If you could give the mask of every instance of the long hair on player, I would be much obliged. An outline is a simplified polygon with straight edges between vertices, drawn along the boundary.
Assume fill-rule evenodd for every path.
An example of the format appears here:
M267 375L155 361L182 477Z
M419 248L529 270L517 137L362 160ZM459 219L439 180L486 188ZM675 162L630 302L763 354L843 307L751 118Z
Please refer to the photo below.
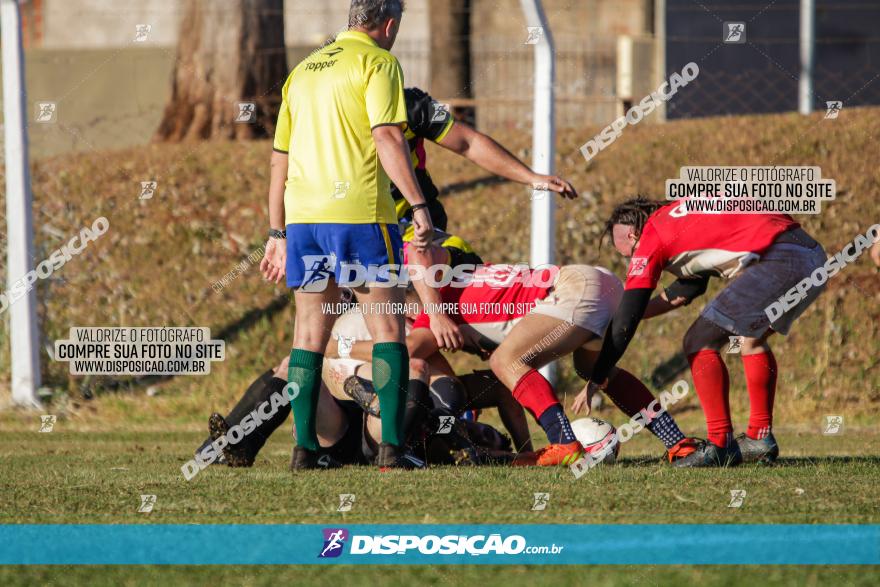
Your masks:
M616 206L605 224L604 230L600 238L600 245L604 241L605 237L612 234L613 227L618 224L630 226L634 227L636 234L641 235L644 226L650 216L660 208L671 203L666 201L648 199L641 194Z

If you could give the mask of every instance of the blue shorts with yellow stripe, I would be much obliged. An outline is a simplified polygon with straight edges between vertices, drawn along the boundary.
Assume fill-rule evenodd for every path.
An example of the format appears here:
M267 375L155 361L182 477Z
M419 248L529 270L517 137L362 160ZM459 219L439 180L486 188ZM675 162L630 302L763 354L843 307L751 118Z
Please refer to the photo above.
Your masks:
M386 283L397 279L402 263L403 244L397 224L360 224L315 223L311 224L289 224L286 229L287 239L287 259L286 274L288 287L317 292L325 290L330 277L340 286L357 287L374 283Z

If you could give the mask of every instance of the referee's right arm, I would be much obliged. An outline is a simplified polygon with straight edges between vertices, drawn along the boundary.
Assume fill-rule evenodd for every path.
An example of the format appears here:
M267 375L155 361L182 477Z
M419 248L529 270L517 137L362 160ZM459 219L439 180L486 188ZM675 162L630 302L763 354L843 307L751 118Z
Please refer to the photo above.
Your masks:
M401 122L395 114L405 102L403 90L403 76L399 63L395 60L377 64L369 73L366 85L366 101L367 111L378 156L385 171L392 182L411 206L418 207L413 212L414 237L410 244L423 251L430 243L433 235L433 225L411 163L409 147L401 126Z

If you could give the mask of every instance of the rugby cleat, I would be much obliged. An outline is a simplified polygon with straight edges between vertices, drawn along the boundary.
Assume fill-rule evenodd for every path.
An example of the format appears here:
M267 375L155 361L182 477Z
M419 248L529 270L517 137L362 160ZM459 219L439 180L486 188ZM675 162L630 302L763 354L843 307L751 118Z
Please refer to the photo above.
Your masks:
M376 459L376 463L381 471L385 472L391 469L402 469L409 470L426 468L426 463L409 453L403 448L398 446L382 442L379 446L379 451Z
M375 417L380 417L379 407L374 402L376 394L371 381L361 378L356 375L353 375L345 379L343 386L344 393L361 407L367 413Z
M296 445L293 450L290 466L290 471L296 471L316 469L333 469L340 468L344 465L326 453L320 454L303 447Z
M687 456L673 461L673 466L681 468L704 467L731 467L741 464L743 459L738 445L735 441L731 441L727 447L720 447L708 441L700 441L695 450Z
M703 440L696 438L689 437L683 439L667 450L664 456L666 460L671 463L688 456L696 451Z
M213 440L210 436L203 443L195 452L194 455L197 461L198 461L202 458L201 455L204 450L212 444ZM221 452L211 464L216 465L227 465L225 455Z
M551 444L534 452L526 452L520 453L513 459L512 466L555 466L562 465L567 466L572 464L585 455L585 451L580 442L575 441L567 444Z
M224 459L224 463L231 467L251 467L256 459L244 447L231 444L228 444L221 449ZM229 432L230 427L224 418L218 413L211 413L208 424L211 441L215 441Z
M776 460L779 454L779 447L772 433L768 433L766 437L762 439L753 439L744 434L737 436L736 440L742 455L743 462L750 463L773 464Z

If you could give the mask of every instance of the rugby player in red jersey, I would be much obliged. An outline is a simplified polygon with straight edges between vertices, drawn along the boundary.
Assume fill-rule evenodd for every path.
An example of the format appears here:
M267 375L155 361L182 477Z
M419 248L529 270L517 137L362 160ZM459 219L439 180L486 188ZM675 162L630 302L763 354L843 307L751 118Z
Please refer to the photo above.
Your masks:
M654 317L689 303L705 292L710 276L736 278L708 304L684 336L683 345L707 422L708 438L694 453L674 464L683 467L725 466L754 461L774 462L780 449L772 434L772 415L778 370L767 339L775 332L786 335L794 322L824 289L824 285L809 287L792 307L772 320L765 309L826 262L825 250L787 214L698 214L686 211L686 205L655 201L639 197L616 206L605 226L618 252L631 258L623 298L613 318L590 382L574 402L575 412L588 405L591 395L606 384L606 378L625 351L641 319ZM729 404L729 375L718 350L733 340L739 341L750 401L750 413L747 432L734 440ZM651 296L664 269L677 277L676 281L652 300Z
M514 464L570 465L583 455L584 449L574 436L567 417L550 384L537 369L563 356L572 355L577 372L585 379L589 378L607 326L623 292L621 281L605 268L582 265L531 269L526 266L489 265L478 267L474 273L458 281L453 281L439 289L447 312L459 325L468 343L466 349L485 355L490 353L489 364L496 377L512 391L514 397L537 421L546 433L550 444L536 453L522 453ZM695 449L694 439L686 439L668 413L662 412L647 427L665 443L670 460L684 458ZM649 405L655 399L639 380L624 370L614 370L607 395L619 405L622 397L641 397L644 402L630 416ZM424 311L415 321L407 341L411 357L430 358L438 352L438 345L429 328L432 317Z

